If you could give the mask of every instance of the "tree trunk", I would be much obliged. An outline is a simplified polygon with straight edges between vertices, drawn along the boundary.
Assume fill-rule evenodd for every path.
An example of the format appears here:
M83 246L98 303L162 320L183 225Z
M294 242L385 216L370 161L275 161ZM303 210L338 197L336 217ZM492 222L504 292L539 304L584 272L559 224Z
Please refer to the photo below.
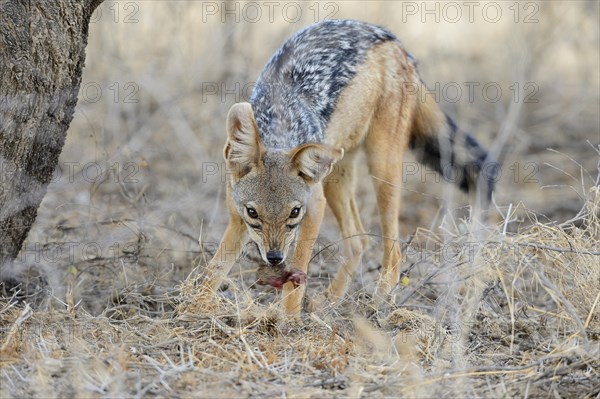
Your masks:
M66 132L73 117L84 64L89 22L93 11L103 0L53 0L49 1L11 0L0 0L0 267L5 268L15 259L36 217L38 209L57 164L66 136Z

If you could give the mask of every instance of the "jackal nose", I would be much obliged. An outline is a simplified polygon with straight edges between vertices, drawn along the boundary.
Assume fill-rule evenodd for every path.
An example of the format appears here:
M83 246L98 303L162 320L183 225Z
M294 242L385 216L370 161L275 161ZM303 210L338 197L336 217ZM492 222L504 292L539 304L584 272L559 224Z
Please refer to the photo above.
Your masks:
M268 251L266 255L267 259L271 265L276 265L282 262L283 260L283 254L279 251Z

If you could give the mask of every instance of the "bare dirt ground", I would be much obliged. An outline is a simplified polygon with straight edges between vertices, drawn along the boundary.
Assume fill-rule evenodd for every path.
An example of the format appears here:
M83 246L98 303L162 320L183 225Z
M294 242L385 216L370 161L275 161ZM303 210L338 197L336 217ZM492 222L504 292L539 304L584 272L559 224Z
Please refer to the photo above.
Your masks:
M421 2L317 2L274 5L272 22L267 3L228 2L229 15L221 2L133 2L104 2L91 27L86 67L77 112L54 180L39 211L38 219L13 270L3 270L0 303L0 397L513 397L600 397L600 193L597 180L600 155L599 10L597 2L479 2L469 19L468 6L460 5L461 19L445 3L427 2L434 14L426 14ZM234 268L209 311L197 311L194 284L216 248L227 221L224 204L222 152L225 114L231 105L248 97L254 80L270 54L296 29L328 16L367 20L389 27L419 61L423 77L449 114L490 148L509 148L486 224L468 219L470 199L407 157L401 226L403 265L409 283L397 286L386 306L375 307L370 298L381 262L378 216L368 171L362 170L357 189L362 218L371 243L350 291L341 303L333 305L323 295L342 258L342 243L331 213L327 213L308 276L306 308L300 320L290 320L281 313L278 291L256 284L257 261L253 246Z

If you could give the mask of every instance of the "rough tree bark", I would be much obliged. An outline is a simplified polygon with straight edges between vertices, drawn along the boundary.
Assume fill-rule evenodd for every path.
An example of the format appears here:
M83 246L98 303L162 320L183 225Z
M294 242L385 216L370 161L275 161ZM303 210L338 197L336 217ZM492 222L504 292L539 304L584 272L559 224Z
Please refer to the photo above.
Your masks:
M103 0L0 0L0 267L5 268L15 259L36 217L38 207L44 196L55 168L66 137L66 132L73 117L84 64L89 22L93 11Z

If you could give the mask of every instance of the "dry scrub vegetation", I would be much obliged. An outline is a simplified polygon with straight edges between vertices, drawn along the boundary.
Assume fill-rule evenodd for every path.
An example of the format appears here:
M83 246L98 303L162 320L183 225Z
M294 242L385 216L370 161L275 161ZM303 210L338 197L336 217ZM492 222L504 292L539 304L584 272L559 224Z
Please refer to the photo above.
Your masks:
M278 7L271 24L266 7L259 22L208 15L201 2L106 2L90 31L86 69L76 115L56 174L25 247L13 270L3 270L0 303L0 397L237 397L260 396L299 397L600 397L600 194L597 177L600 156L598 2L522 2L517 23L511 2L500 2L504 16L495 24L484 20L480 12L453 23L404 14L402 1L302 3L302 17L295 23L284 20ZM341 243L333 218L327 215L309 272L306 307L300 320L290 320L281 313L277 292L257 285L254 248L236 265L209 312L197 312L194 283L210 258L226 224L221 156L225 112L233 102L243 100L266 59L290 33L315 20L315 7L322 17L335 10L335 17L362 19L390 27L420 62L422 75L431 87L455 82L464 90L458 102L451 93L441 96L442 107L490 148L509 148L493 206L486 214L487 223L469 218L468 198L426 173L407 174L402 221L403 266L410 284L397 287L386 306L375 308L370 299L381 256L377 210L366 170L358 187L362 216L371 243L351 290L341 304L331 305L322 295L341 258L338 248ZM497 83L504 90L498 102L485 101L479 88L470 102L465 82ZM510 87L517 82L522 89L517 102ZM534 9L537 22L522 23ZM523 101L535 88L534 102Z

